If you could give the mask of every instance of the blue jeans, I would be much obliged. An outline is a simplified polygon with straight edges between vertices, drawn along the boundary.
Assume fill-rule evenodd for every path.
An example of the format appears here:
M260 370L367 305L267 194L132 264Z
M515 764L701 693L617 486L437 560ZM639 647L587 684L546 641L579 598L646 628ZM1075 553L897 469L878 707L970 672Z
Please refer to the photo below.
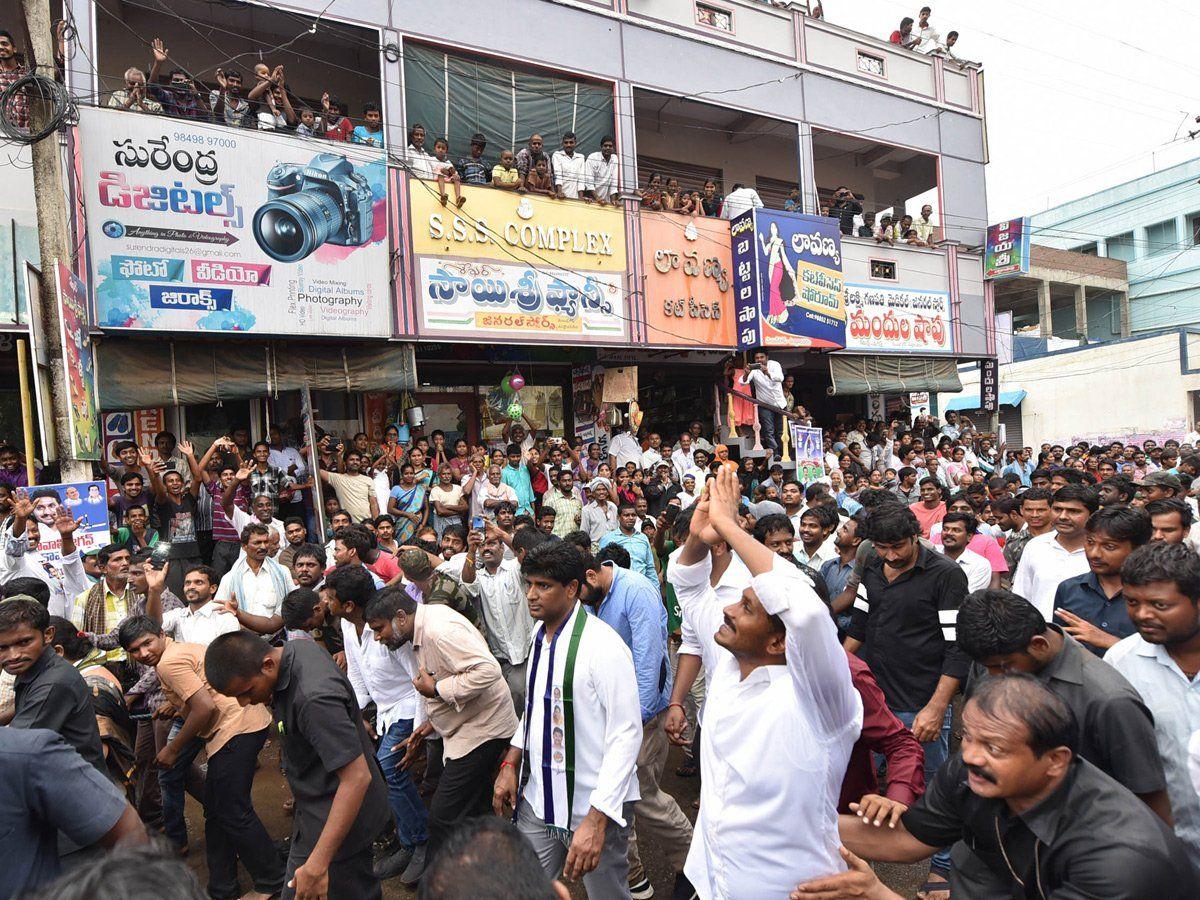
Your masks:
M177 761L170 769L159 770L158 776L160 789L163 817L163 826L166 836L177 846L184 846L189 842L185 817L185 792L188 773L196 757L205 744L197 738L184 748ZM176 718L173 722L168 737L168 743L174 740L183 725L183 719Z
M389 800L401 845L410 849L427 841L428 812L408 772L398 768L398 764L403 757L404 751L402 744L412 734L414 720L404 719L394 722L382 737L376 754L388 786Z
M931 782L938 771L948 758L953 715L953 707L948 705L940 733L935 740L922 744L925 753L924 764L924 772L927 786ZM950 867L950 856L949 849L945 848L934 855L931 862L931 872L944 876L948 874ZM912 712L892 710L906 727L911 728L919 711Z
M766 406L757 406L760 428L760 439L763 447L774 451L774 455L776 459L781 455L781 440L784 421L782 413Z

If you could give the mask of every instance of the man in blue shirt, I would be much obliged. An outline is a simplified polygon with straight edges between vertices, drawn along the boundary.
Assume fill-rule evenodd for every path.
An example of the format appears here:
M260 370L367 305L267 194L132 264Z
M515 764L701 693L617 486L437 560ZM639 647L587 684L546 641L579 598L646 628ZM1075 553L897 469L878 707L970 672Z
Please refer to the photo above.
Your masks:
M1142 509L1120 506L1108 506L1094 513L1087 521L1085 550L1090 572L1061 581L1054 598L1055 617L1062 622L1062 629L1098 656L1103 654L1107 649L1136 631L1128 615L1120 568L1133 550L1151 541L1152 529L1150 516Z
M649 540L641 531L635 504L623 502L618 507L618 528L603 535L600 540L597 550L602 550L610 544L616 544L626 550L631 560L630 568L646 577L653 584L658 584L658 577L653 560L653 552Z
M516 515L532 515L535 498L528 466L533 466L537 463L523 464L521 446L512 442L507 448L506 453L508 462L502 471L502 483L511 486L516 493L518 501Z
M589 557L586 561L586 581L581 587L581 601L599 618L615 629L632 653L638 686L643 726L642 745L638 756L637 769L641 798L635 805L636 826L630 828L629 851L629 885L632 894L642 894L649 883L637 852L636 829L653 837L680 880L692 836L691 824L673 797L661 790L660 783L668 753L667 737L661 721L669 703L671 684L667 639L667 616L656 579L651 581L634 571ZM632 512L633 506L623 504L619 512L624 529L627 508ZM675 896L692 896L690 891Z
M1026 488L1031 487L1031 476L1035 467L1030 458L1031 454L1030 448L1024 448L1018 452L1016 459L1001 470L1001 475L1014 474L1021 480L1021 485Z
M827 561L821 565L819 572L826 585L830 598L837 598L845 589L853 570L857 552L862 540L858 533L858 519L850 518L842 522L835 535L834 542L838 557ZM849 627L851 616L848 602L844 610L834 610L835 619L841 632Z

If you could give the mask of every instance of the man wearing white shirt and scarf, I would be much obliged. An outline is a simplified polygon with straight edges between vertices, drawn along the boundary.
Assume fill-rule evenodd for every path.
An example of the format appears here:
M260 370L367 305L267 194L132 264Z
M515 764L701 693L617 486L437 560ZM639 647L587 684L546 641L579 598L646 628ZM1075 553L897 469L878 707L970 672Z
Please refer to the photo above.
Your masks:
M222 578L214 601L236 616L241 626L259 634L271 636L283 629L282 608L283 600L295 587L290 572L268 556L270 528L260 523L245 525L241 532L242 554L231 570Z
M701 900L749 900L789 896L796 884L823 873L845 869L838 852L837 803L849 756L862 727L862 707L831 617L804 574L744 532L736 520L740 493L736 473L721 469L696 506L683 552L667 573L685 616L701 641L705 668L709 679L701 741L704 764L700 811L685 871ZM725 540L754 576L739 602L720 608L709 587L710 545Z
M581 878L591 900L629 899L627 848L630 817L639 794L635 768L642 738L639 694L631 652L614 629L583 609L580 599L586 564L578 549L563 541L551 541L527 552L521 570L529 585L528 598L531 615L542 624L534 631L525 713L503 761L495 786L494 807L499 816L516 812L516 825L532 843L549 877Z

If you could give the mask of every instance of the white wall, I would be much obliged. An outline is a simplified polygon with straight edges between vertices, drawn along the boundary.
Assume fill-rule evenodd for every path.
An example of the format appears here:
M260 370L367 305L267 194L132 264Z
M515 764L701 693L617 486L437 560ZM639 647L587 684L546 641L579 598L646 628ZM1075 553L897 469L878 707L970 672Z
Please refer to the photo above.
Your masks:
M1140 435L1182 438L1191 420L1188 391L1200 390L1200 375L1181 375L1179 334L1170 333L1148 338L1094 345L1086 349L1061 352L1000 367L1000 391L1026 390L1028 395L1020 406L1025 445L1035 446L1044 442L1061 443L1102 438L1123 440ZM978 395L979 375L977 370L961 373L964 393ZM1192 367L1200 363L1200 336L1188 336ZM939 394L939 410L957 395Z
M821 25L805 20L805 36L808 63L857 74L859 50L884 59L885 76L879 80L890 85L930 97L935 95L932 59L866 40L859 41L848 35L824 29Z

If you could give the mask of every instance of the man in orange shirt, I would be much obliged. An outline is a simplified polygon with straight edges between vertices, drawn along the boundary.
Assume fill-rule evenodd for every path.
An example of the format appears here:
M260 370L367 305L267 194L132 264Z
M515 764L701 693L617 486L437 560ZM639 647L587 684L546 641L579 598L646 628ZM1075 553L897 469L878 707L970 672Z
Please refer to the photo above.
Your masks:
M203 745L209 761L204 793L206 858L209 876L208 895L214 898L237 898L243 895L237 880L239 858L253 879L255 891L244 896L264 899L282 890L285 864L254 809L251 792L258 755L266 740L272 717L268 708L261 704L239 705L238 701L217 693L208 683L204 669L204 645L177 642L163 634L160 624L144 615L125 619L118 631L119 641L131 658L144 665L155 667L166 699L174 706L178 717L167 744L157 755L157 764L164 769L189 765Z
M943 497L941 483L935 477L926 477L920 481L919 486L921 499L909 507L916 516L921 527L923 537L928 539L933 525L942 521L946 514L947 509Z

